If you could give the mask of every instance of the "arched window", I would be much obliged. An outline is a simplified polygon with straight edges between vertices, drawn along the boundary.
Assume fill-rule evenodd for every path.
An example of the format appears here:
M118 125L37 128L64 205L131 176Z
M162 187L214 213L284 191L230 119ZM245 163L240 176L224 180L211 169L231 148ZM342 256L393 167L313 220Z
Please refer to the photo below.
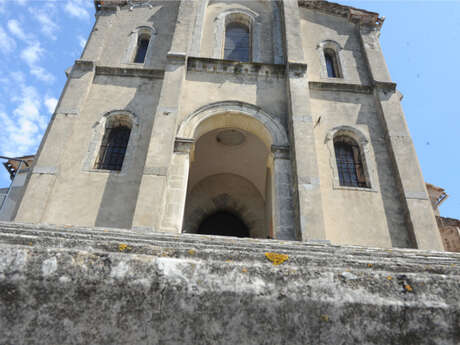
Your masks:
M123 165L123 161L125 156L131 132L131 128L125 119L112 122L108 122L110 124L106 127L99 153L95 166L96 169L100 169L120 171Z
M248 26L244 24L236 22L231 22L226 26L225 35L224 59L246 62L250 62L250 31Z
M148 48L150 40L150 35L146 33L141 33L143 34L139 34L138 39L135 58L134 57L134 62L137 63L144 63Z
M359 145L352 139L346 136L339 136L334 139L334 147L340 184L341 186L360 187L368 188L369 187L365 177Z
M337 55L335 51L333 49L327 48L325 49L324 50L324 56L326 65L327 75L330 78L340 78L342 77L341 73L337 59Z

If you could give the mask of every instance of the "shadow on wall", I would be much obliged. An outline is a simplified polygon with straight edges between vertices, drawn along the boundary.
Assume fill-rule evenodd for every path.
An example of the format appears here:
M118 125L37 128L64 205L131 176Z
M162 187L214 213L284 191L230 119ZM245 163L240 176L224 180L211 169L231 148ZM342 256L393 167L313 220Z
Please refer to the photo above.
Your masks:
M160 91L160 87L155 87L155 82L147 79L141 81L137 88L136 92L131 101L126 105L125 109L131 111L138 116L139 125L141 133L138 137L138 141L135 145L134 155L130 166L125 166L122 171L106 171L109 175L105 185L103 194L94 226L101 227L131 228L139 190L144 168L150 136L153 126L154 115L158 104ZM111 85L126 86L125 79L120 78L111 82ZM98 83L97 78L95 83Z

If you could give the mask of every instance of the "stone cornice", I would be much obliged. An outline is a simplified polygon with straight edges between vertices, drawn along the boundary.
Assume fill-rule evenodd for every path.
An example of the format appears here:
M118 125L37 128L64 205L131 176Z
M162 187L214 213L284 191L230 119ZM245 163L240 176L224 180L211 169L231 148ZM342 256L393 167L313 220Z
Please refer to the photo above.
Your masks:
M385 19L384 17L379 17L378 13L368 11L361 9L356 8L322 0L299 0L298 3L301 7L313 10L317 10L325 13L341 17L348 19L350 22L363 25L379 28L382 26Z
M244 76L243 75L260 77L283 78L285 77L286 69L285 65L277 64L258 63L250 62L243 62L227 60L207 58L197 57L188 57L187 71L214 73L223 73Z
M105 66L97 65L96 68L96 75L124 76L133 77L138 77L158 79L163 79L164 75L164 70L142 68L124 67Z
M309 81L309 88L315 90L336 91L353 92L358 93L371 94L374 87L370 85L366 85L351 83L340 82L324 81Z

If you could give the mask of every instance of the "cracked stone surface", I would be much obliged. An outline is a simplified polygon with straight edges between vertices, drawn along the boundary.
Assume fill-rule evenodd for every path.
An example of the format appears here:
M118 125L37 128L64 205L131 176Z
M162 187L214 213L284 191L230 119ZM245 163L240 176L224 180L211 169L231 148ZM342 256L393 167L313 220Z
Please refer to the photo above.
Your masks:
M7 223L0 223L0 345L39 344L273 344L378 344L417 345L430 344L455 345L460 343L460 255L455 253L395 249L389 250L351 246L337 246L317 243L227 238L195 235L140 234L127 230L47 226ZM267 252L287 255L288 259L276 265L265 256Z

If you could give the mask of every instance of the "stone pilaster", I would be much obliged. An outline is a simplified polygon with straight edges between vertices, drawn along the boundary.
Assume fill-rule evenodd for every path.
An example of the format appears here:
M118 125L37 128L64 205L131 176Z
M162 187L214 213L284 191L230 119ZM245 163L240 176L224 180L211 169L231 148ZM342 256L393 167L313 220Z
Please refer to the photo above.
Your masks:
M422 249L443 250L442 242L426 188L424 180L414 147L400 102L401 97L396 88L396 84L392 83L383 56L378 39L377 31L364 27L360 29L363 49L366 56L374 86L374 94L378 110L386 132L386 140L394 164L394 168L401 191L401 197L406 207L406 213L408 228L417 248Z
M292 207L293 201L291 190L292 182L291 171L291 167L289 147L272 145L273 161L273 168L274 194L274 238L282 240L296 240L295 226L293 220L295 217L295 213Z
M174 165L173 158L174 142L177 125L181 93L186 71L186 55L191 37L192 27L194 20L195 2L183 0L180 5L174 34L171 49L168 55L167 64L164 76L163 85L151 135L144 171L139 191L133 222L133 228L143 230L153 229L158 232L163 215L167 210L167 188L170 175L168 169L170 165Z
M310 240L325 240L325 233L318 167L313 128L313 124L310 107L310 96L306 71L307 67L304 63L304 59L300 35L301 31L298 5L296 0L284 0L283 5L287 62L286 85L288 94L289 116L289 130L291 145L294 197L294 202L298 213L300 236L303 241Z

